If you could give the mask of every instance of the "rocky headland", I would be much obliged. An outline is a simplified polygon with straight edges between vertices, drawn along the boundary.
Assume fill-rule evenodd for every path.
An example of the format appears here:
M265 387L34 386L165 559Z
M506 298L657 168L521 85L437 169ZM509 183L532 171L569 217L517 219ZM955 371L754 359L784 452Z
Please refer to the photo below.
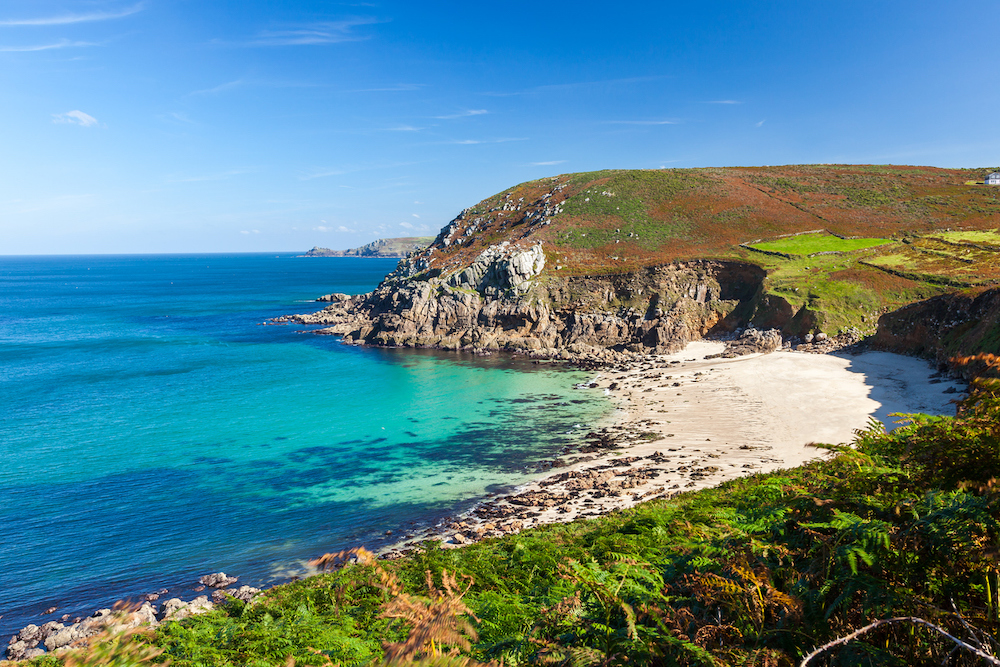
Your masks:
M380 239L359 247L345 250L335 250L316 246L300 257L356 257L379 258L401 258L406 256L410 253L424 249L432 242L434 237L398 237L394 238Z
M922 361L873 352L852 357L858 346L930 357L947 366L954 355L999 350L1000 290L995 288L995 246L956 235L955 228L988 235L1000 227L1000 204L991 191L963 188L971 171L924 168L873 168L842 166L612 172L562 175L516 186L461 212L425 247L413 248L371 293L325 295L322 311L277 318L274 323L299 323L355 344L523 354L538 359L570 360L598 373L579 390L605 392L618 406L615 416L551 460L539 462L537 479L511 492L485 499L473 511L406 538L382 556L395 558L433 538L449 548L551 522L590 516L754 473L798 465L822 453L808 442L843 443L873 415L888 421L890 412L948 412L950 398L964 387ZM103 609L91 617L28 626L12 638L6 655L16 660L77 645L113 624L153 624L212 608L208 596L156 604L153 593L125 617ZM884 245L835 251L818 242L808 251L769 250L759 239L785 240L820 228L831 242L878 235ZM250 599L259 592L243 586L212 597ZM234 584L221 573L203 586Z
M502 350L542 358L611 362L643 355L676 352L692 340L774 329L775 335L731 345L726 355L775 349L786 342L815 351L830 351L868 338L872 344L897 351L946 355L957 348L940 345L960 328L965 352L984 347L986 327L974 324L995 319L1000 302L990 284L994 248L968 233L926 231L936 225L1000 226L1000 206L990 192L967 188L962 170L899 168L888 179L858 166L703 170L615 171L565 175L519 185L460 212L427 247L408 255L370 294L329 294L320 299L330 304L319 312L277 318L276 322L322 325L318 332L342 336L345 343L490 352ZM915 220L911 212L931 188L939 202L954 199L952 208ZM898 206L869 205L890 182L896 195L912 190L913 199ZM907 253L936 258L918 271L901 272L892 262L909 261ZM776 252L760 240L766 230L788 251ZM964 255L946 262L940 244ZM970 261L982 264L974 279L967 275ZM904 305L921 324L909 327ZM860 234L888 233L890 238L857 238ZM963 293L962 284L980 291L975 297ZM860 197L858 188L872 190L870 198Z

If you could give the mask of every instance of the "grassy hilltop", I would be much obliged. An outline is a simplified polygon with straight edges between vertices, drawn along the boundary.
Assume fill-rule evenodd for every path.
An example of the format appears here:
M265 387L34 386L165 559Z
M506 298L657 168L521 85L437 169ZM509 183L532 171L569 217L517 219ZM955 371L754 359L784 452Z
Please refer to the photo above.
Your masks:
M870 332L881 313L945 291L990 285L1000 279L1000 188L973 184L987 169L959 170L925 167L810 165L802 166L660 170L614 170L562 175L521 184L491 197L465 211L465 221L475 221L474 233L438 252L438 267L462 267L492 243L521 238L526 210L543 207L547 224L522 234L545 243L548 276L587 275L628 272L642 266L697 259L732 259L757 264L769 272L765 293L782 298L796 309L804 306L817 313L820 325L832 334L851 326Z

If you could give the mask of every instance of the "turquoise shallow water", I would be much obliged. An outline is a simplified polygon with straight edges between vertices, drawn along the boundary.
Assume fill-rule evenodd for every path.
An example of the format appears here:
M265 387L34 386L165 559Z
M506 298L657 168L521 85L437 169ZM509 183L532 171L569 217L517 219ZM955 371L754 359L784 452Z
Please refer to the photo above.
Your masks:
M258 326L269 317L318 308L307 301L324 292L367 292L394 266L394 261L345 258L300 258L274 254L221 256L0 257L0 636L26 624L84 612L164 587L183 596L201 574L223 570L256 585L280 580L308 557L352 545L380 546L386 531L421 525L471 504L490 490L522 481L532 462L550 455L610 411L603 399L570 389L583 374L501 358L479 358L443 353L351 347L293 326ZM54 615L39 615L50 606L60 607Z

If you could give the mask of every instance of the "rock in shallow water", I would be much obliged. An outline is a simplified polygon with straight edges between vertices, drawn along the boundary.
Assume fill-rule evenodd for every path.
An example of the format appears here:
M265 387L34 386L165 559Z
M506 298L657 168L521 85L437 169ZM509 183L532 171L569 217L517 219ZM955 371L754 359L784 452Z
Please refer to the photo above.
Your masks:
M238 577L229 577L223 572L219 572L203 576L198 579L199 583L212 588L225 588L238 581Z

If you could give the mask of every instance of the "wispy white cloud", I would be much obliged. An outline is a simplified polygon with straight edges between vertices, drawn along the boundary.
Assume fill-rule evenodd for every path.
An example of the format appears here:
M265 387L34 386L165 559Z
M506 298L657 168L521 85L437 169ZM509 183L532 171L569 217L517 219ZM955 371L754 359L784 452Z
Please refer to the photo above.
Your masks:
M337 231L339 232L348 233L354 233L357 231L353 229L351 229L343 225L341 225L337 227Z
M324 89L334 89L330 83L321 83L297 80L275 80L244 78L234 80L223 83L210 88L196 90L187 94L188 96L209 95L217 94L244 87L285 88ZM396 86L376 88L359 89L333 90L334 93L345 94L375 92L398 92L419 90L423 84L400 84Z
M764 126L766 119L765 119L760 121L754 126L759 127Z
M441 119L448 120L488 114L490 111L483 109L472 109L449 115L434 116L435 119Z
M309 180L333 176L343 175L349 172L345 170L325 170L299 176L299 180Z
M251 229L253 230L241 230L240 233L241 234L247 235L252 234L261 234L260 230L256 229Z
M326 232L330 231L333 229L332 228L324 225L320 225L312 228L313 231Z
M344 42L366 40L368 36L356 34L355 27L380 23L379 19L372 17L354 17L337 21L316 22L277 30L263 30L255 37L240 44L244 46L282 46L334 44Z
M173 122L177 122L187 124L197 124L197 122L193 120L184 113L182 112L169 112L169 113L158 116L161 119Z
M16 46L0 46L0 52L31 52L42 51L72 47L80 47L97 46L98 44L89 42L77 41L73 41L66 39L56 42L43 44Z
M607 124L636 125L648 126L669 125L674 125L680 122L676 120L614 120L612 121L606 121Z
M399 223L399 226L408 229L413 229L414 227L413 225L407 222L403 222Z
M95 127L100 124L98 120L92 116L79 110L75 110L64 113L58 114L52 114L54 123L67 124L76 124L85 127Z
M401 126L388 128L384 131L401 132L416 132L421 131L426 128L417 127L408 125Z
M706 103L712 104L733 105L737 105L742 104L742 101L734 100L713 100Z
M79 14L66 14L37 18L11 19L0 19L0 26L41 26L60 25L116 19L126 17L137 13L143 10L146 2L140 2L131 6L115 11L103 11Z
M552 161L545 161L535 162L529 163L533 166L552 166L564 163L567 161L565 160L554 160Z

